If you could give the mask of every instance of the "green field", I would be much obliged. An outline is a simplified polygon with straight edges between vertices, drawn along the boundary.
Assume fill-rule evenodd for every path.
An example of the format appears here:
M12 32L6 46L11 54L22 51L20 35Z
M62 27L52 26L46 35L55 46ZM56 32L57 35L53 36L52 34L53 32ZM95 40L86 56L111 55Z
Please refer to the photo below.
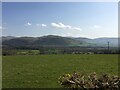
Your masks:
M18 56L3 56L3 84L3 88L57 88L61 86L57 83L58 79L59 76L66 73L71 73L75 71L77 71L87 75L93 72L98 72L96 73L101 74L108 73L112 75L114 74L118 74L118 55L110 55L112 54L106 55L88 55L83 54L79 55L36 55Z

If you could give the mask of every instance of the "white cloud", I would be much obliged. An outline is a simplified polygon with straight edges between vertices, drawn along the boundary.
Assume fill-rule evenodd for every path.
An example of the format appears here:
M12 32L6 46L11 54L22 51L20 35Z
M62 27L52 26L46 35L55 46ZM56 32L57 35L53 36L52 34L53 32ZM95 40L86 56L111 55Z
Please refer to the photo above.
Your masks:
M36 24L36 26L44 27L48 27L47 26L46 24Z
M72 28L75 30L77 30L81 31L83 29L76 27Z
M51 23L51 26L58 28L60 27L60 25L55 23Z
M59 24L58 22L59 27L62 28L67 28L67 25L64 25L64 24L60 22Z
M97 29L97 28L101 28L101 26L99 25L94 25L93 27Z
M0 26L0 31L2 28L2 26Z
M41 24L42 27L46 27L48 25L44 24Z
M4 27L0 26L0 30L3 30L7 28Z
M29 22L28 22L24 25L26 26L30 26L33 25Z
M72 26L68 25L66 25L67 30L68 29L72 29Z
M68 29L77 30L81 31L81 28L77 27L69 26L71 25L66 25L61 22L57 23L51 23L51 26L57 28L64 29Z
M58 28L65 29L71 29L71 26L70 25L66 25L60 22L61 23L51 23L51 26Z
M28 22L27 25L29 26L33 25L32 24Z

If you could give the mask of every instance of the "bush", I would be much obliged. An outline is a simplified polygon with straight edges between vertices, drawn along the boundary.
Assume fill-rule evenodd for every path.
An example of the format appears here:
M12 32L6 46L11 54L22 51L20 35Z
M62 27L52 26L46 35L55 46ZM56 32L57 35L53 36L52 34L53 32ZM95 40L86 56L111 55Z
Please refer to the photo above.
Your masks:
M97 76L97 74L95 72L91 74L86 78L85 77L83 74L78 73L74 72L73 74L64 74L64 75L59 77L58 82L61 86L69 88L74 88L87 89L91 89L89 88L95 89L99 88L103 90L103 89L106 90L118 90L120 87L120 77L116 76L118 75L114 76L109 76L108 74L100 75L102 76Z

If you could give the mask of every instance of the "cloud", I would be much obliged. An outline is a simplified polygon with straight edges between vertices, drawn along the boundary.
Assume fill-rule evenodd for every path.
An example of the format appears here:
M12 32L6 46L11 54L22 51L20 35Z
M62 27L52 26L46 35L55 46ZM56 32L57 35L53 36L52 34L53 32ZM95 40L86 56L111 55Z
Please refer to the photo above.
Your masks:
M41 24L42 27L46 27L48 25L44 24Z
M32 24L28 22L27 25L29 26L33 25Z
M44 27L48 27L47 26L46 24L36 24L36 26Z
M70 25L66 25L60 22L61 23L51 23L51 26L58 28L65 29L71 29L71 26Z
M82 29L78 27L74 27L69 25L66 25L61 22L57 23L51 23L51 26L57 28L64 29L68 29L77 30L81 31Z
M7 28L4 27L0 26L0 30L3 30Z
M30 26L33 25L29 22L28 22L24 25L26 26Z
M77 30L81 31L82 29L77 27L73 27L74 30Z
M101 26L99 25L94 25L93 27L97 29L97 28L101 28Z
M2 28L2 26L0 26L0 31Z
M51 23L51 26L58 28L60 28L60 25L55 23Z

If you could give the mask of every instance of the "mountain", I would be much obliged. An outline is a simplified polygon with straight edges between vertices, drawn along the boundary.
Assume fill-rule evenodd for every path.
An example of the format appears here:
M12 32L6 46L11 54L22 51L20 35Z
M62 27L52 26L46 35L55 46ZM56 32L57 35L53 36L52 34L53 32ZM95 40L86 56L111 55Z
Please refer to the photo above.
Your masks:
M18 46L33 46L31 45L38 46L79 46L85 44L83 43L87 43L83 41L80 41L73 39L65 37L58 36L48 35L49 36L38 37L34 38L36 37L21 37L17 38L19 37L10 39L4 39L3 41L3 45L11 46L15 46L13 47Z
M94 38L96 39L83 38L79 37L81 38L74 38L79 41L84 41L88 43L93 45L94 43L95 46L99 46L106 47L108 46L108 41L111 47L118 47L118 38Z
M96 43L92 41L94 40L92 39L81 37L77 37L79 38L74 38L74 39L79 41L83 41L90 45L96 45Z
M118 47L118 38L97 38L93 40L93 41L101 46L107 46L109 41L110 45L110 46L117 47Z
M107 43L108 41L110 42L110 46L113 47L118 47L118 38L98 38L92 39L81 37L77 38L71 37L73 38L69 37L65 37L50 35L46 36L38 37L14 37L10 36L6 37L2 37L3 42L2 40L2 42L3 46L16 47L21 47L19 46L26 47L26 46L33 47L31 46L38 47L42 46L57 47L62 46L62 47L66 46L64 47L69 46L81 46L86 47L84 46L99 47L107 47Z
M3 36L2 39L2 41L9 40L14 38L16 37L10 36Z
M55 46L79 46L79 45L84 43L85 42L80 42L76 40L70 38L58 36L49 35L47 36L40 37L33 43L36 45L42 45Z

